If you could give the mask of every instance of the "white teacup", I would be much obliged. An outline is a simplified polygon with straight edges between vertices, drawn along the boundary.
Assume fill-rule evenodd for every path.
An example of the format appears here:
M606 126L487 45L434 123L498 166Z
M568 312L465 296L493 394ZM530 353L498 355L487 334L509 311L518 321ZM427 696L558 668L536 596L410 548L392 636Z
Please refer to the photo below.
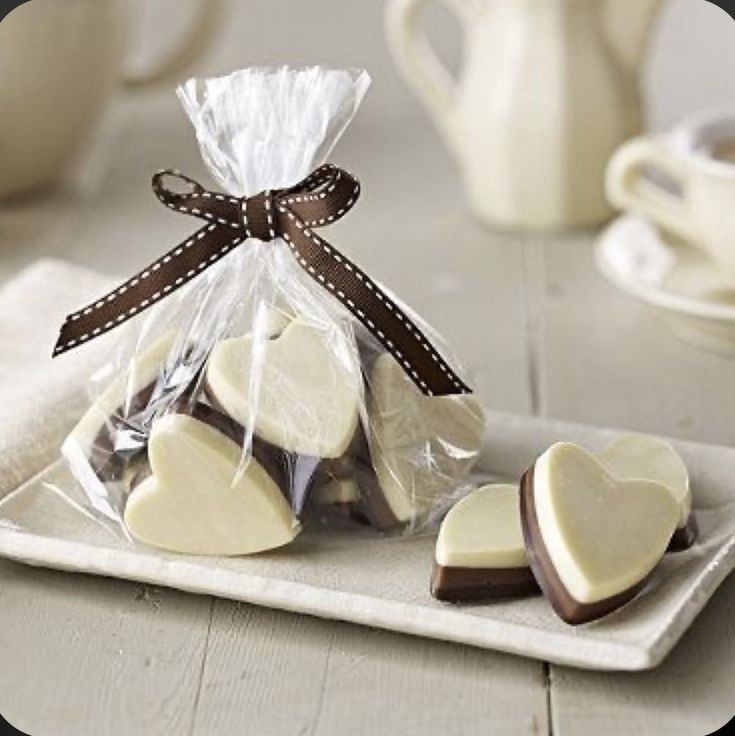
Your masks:
M106 101L119 82L143 85L176 75L199 55L212 38L221 4L219 0L199 0L190 29L167 57L158 61L156 66L134 76L123 71L131 8L137 7L115 0L34 0L18 7L0 22L0 197L23 193L50 182L63 170L64 163L86 138Z
M613 206L647 216L663 229L695 246L703 248L717 264L735 273L735 107L701 113L684 121L668 136L636 138L623 145L612 158L607 173L607 194ZM671 182L672 188L660 184L661 177Z

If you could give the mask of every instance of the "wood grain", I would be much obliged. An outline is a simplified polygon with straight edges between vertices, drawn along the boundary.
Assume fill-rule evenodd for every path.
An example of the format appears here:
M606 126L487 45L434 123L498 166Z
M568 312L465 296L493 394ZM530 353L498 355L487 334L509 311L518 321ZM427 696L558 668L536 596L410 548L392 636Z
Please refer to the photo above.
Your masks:
M735 655L735 623L732 612L735 602L735 580L730 579L721 588L670 657L660 668L651 672L627 675L607 675L554 667L552 677L553 731L564 736L580 736L595 733L611 736L636 736L640 734L667 734L671 736L701 736L715 732L735 716L735 700L732 689Z
M383 631L367 630L341 623L337 628L318 721L313 731L317 736L348 733L379 735L389 733L417 735L448 733L462 735L482 733L515 734L547 734L546 699L542 667L535 663L467 647L426 641Z
M521 659L340 623L324 621L217 601L198 706L195 735L249 732L261 734L377 734L478 733L492 724L493 733L546 734L546 699L541 666Z
M224 601L216 601L206 657L196 701L196 713L191 733L195 736L238 733L271 734L307 734L318 717L334 639L335 623Z
M0 670L0 710L6 719L24 732L33 735L75 736L79 734L108 734L112 736L181 734L190 728L206 645L211 600L119 581L97 579L29 568L0 560L0 648L3 664Z

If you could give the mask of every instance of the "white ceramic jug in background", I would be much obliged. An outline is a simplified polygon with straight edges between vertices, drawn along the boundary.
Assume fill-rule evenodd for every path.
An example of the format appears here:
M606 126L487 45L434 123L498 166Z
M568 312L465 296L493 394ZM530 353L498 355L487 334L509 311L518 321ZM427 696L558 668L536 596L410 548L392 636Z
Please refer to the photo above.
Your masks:
M472 208L486 222L506 228L544 230L599 224L612 214L604 194L604 172L609 158L620 143L641 131L642 116L638 77L650 28L661 0L441 0L461 21L465 37L464 65L457 83L441 63L421 29L421 10L430 0L390 0L387 12L387 36L400 67L434 118L444 138L461 163Z
M160 60L157 67L131 77L122 71L132 5L115 0L32 0L11 12L0 24L0 197L24 193L53 181L63 169L64 164L89 134L105 102L121 80L133 85L146 85L177 74L200 54L211 39L221 7L219 0L198 0L198 10L186 35L168 57Z

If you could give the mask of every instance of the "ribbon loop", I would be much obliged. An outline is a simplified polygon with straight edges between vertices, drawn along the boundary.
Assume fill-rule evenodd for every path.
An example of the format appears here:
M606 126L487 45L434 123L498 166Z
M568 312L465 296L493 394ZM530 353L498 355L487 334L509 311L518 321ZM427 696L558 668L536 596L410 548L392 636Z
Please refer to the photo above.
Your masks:
M152 186L155 194L162 203L172 210L198 217L207 221L235 229L242 230L241 208L241 199L231 196L208 191L195 180L177 171L169 170L156 172L152 179ZM189 190L180 192L166 186L166 179L174 179L187 185Z
M278 206L283 212L287 208L302 221L311 227L320 227L337 221L351 209L360 195L360 185L356 178L345 171L331 165L325 165L320 167L309 177L292 189L284 190L283 194L278 200Z
M346 171L327 163L298 183L286 189L267 190L248 198L240 198L206 190L196 181L176 171L160 171L153 177L152 186L158 199L170 209L202 219L206 224L184 241L139 273L94 303L66 317L52 355L57 356L110 330L142 312L191 280L249 238L267 241L282 237L298 263L320 286L334 295L396 359L419 389L426 395L447 395L472 392L470 388L458 377L407 314L365 273L316 233L315 229L337 221L352 208L360 194L360 183ZM176 191L166 184L170 177L185 185L185 191Z

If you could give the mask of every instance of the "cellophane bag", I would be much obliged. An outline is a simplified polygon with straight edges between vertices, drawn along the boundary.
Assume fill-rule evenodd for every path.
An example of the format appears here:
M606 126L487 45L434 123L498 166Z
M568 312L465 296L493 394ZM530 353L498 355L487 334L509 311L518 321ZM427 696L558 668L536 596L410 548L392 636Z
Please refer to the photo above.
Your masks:
M305 528L326 526L372 529L382 534L412 534L424 529L444 500L462 484L477 457L485 424L482 409L473 395L424 396L394 356L296 258L282 238L265 242L251 237L184 286L119 329L107 363L90 381L90 408L64 442L63 453L96 513L133 541L183 553L225 555L249 554L286 545ZM177 93L194 127L204 161L224 193L238 198L293 185L323 162L352 119L370 83L366 72L317 68L246 69L220 78L186 82ZM430 326L396 300L442 355L456 368L458 360Z

